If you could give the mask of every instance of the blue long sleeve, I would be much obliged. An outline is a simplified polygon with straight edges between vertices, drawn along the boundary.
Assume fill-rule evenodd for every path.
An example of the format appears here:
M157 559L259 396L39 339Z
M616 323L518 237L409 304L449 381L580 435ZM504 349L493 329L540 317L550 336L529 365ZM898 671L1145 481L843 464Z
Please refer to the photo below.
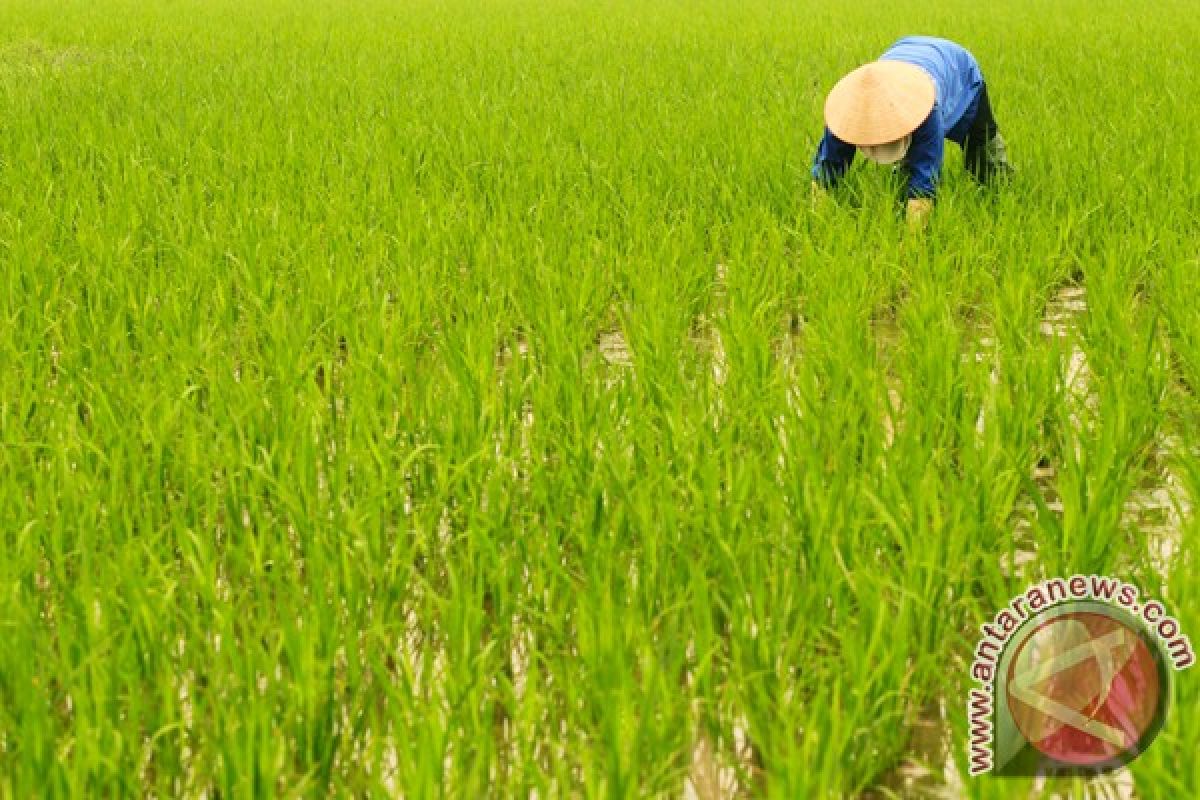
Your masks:
M854 146L840 140L826 127L815 157L811 172L812 178L824 187L831 187L837 183L851 166L856 150Z
M905 160L909 175L907 194L909 198L922 197L933 197L936 192L944 157L944 132L942 128L942 115L936 106L923 123L914 131Z

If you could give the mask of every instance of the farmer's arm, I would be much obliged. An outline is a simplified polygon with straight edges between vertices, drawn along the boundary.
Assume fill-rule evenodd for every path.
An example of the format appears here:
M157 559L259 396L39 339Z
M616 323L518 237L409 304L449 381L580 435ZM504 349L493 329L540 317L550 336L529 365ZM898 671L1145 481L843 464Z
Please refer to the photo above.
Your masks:
M856 151L855 147L838 139L826 128L815 157L811 172L814 188L826 189L836 185L851 165Z
M922 227L932 209L944 156L944 135L940 123L940 115L935 108L928 118L914 131L906 159L909 175L906 212L911 226Z

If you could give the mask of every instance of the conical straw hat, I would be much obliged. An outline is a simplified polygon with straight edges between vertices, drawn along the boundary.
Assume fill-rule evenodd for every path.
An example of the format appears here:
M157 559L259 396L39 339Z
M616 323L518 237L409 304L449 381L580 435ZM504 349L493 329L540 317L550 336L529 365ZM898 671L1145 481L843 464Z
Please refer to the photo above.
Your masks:
M824 114L827 127L840 140L858 146L871 146L892 142L913 132L928 116L935 103L936 89L932 78L921 68L905 62L893 61L877 61L862 66L843 77L833 88L826 99Z

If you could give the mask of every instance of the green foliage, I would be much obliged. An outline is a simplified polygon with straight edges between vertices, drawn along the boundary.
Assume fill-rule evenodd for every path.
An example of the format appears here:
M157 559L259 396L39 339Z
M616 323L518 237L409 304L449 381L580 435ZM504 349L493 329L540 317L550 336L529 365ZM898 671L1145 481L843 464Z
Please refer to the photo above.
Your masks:
M1200 636L1191 508L1157 511L1185 533L1165 569L1152 558L1170 525L1136 509L1141 496L1200 497L1200 324L1196 302L1197 15L1181 0L1139 10L1117 2L833 4L498 0L489 3L296 0L8 3L0 5L0 797L131 796L677 797L720 771L746 796L821 797L899 791L899 764L924 757L915 732L941 700L952 754L965 773L963 706L976 627L1038 576L1097 570L1140 582ZM941 198L926 238L906 237L886 170L857 166L844 190L813 209L807 182L824 93L841 74L914 31L957 38L979 56L1019 175L999 190L974 186L951 147ZM1196 796L1199 692L1184 673L1163 738L1132 769L1141 797ZM981 797L1028 797L1029 783L973 781L964 790ZM1060 313L1062 290L1079 287L1087 301Z

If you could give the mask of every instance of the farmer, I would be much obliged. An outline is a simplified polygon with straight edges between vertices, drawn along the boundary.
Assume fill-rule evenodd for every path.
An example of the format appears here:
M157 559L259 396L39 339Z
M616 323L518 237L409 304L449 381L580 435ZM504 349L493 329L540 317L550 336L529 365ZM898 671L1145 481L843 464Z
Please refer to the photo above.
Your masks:
M857 147L870 160L883 164L902 162L908 173L906 213L910 227L922 228L931 210L942 165L945 138L963 147L966 167L981 184L1012 170L989 103L987 89L977 61L966 49L950 41L932 37L912 36L900 39L876 61L862 66L842 78L827 96L824 111L826 127L812 167L813 198L819 198L842 178L852 162Z

